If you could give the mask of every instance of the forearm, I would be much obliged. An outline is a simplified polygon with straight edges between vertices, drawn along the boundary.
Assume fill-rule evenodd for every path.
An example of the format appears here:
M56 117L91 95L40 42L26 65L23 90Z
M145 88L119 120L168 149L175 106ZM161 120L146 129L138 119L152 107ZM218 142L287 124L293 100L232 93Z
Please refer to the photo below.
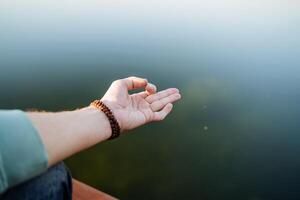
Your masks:
M113 119L107 120L113 116L122 131L128 131L145 124L155 121L161 121L170 113L173 107L173 103L181 98L178 88L170 88L156 93L156 87L145 79L134 77L130 77L125 79L120 79L113 82L101 100L109 109L112 113L107 113L108 116L102 112L102 108L88 107L72 111L59 112L55 113L41 112L3 111L0 115L0 158L0 193L15 185L31 178L43 172L48 167L76 153L92 146L111 137L113 128L114 132L118 132L118 128ZM145 91L133 94L129 94L130 90L145 89Z
M99 110L92 107L85 107L87 108L80 109L73 111L68 111L55 113L39 112L31 112L27 113L27 114L40 135L45 147L48 154L49 159L48 164L50 166L78 152L94 145L109 138L111 134L111 128L108 120L104 113Z
M40 112L31 112L27 113L33 124L37 130L42 140L48 155L48 165L50 166L78 152L110 138L112 133L111 126L107 117L101 110L90 106L79 110L54 113ZM179 89L171 88L156 93L156 87L150 83L145 79L134 77L128 78L114 81L101 100L109 107L120 126L121 130L130 130L150 122L163 120L171 111L173 106L172 103L180 99ZM130 95L127 91L143 88L146 91Z

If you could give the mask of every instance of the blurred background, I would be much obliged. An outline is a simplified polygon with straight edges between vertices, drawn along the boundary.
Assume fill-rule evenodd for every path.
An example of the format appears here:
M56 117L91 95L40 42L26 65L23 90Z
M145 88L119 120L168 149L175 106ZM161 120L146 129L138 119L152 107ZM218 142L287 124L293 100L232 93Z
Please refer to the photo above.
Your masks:
M162 123L151 124L140 128L116 140L105 142L72 157L66 161L74 177L99 189L122 199L206 199L210 200L229 199L248 200L299 199L300 195L300 40L300 2L295 0L206 0L200 1L158 0L144 1L138 0L0 0L0 109L38 109L50 111L70 110L88 105L91 100L102 96L113 80L133 75L147 78L161 89L177 87L181 90L183 98L175 107L173 113Z

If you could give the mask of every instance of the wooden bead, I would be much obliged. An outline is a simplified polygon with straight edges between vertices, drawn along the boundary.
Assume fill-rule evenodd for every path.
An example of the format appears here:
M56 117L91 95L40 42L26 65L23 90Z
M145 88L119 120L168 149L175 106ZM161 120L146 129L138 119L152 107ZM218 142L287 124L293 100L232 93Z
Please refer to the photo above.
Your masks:
M113 139L117 137L119 137L120 133L120 127L116 119L111 111L103 102L99 100L96 100L91 103L91 106L93 106L97 108L103 112L107 117L109 121L112 131L112 133L109 139L109 140Z

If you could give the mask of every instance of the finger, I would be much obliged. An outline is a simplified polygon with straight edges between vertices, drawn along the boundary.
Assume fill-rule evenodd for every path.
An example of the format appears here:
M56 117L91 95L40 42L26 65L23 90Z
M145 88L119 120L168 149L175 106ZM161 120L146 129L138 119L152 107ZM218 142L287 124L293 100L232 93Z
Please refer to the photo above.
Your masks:
M158 111L165 107L167 104L172 103L180 99L181 97L181 95L177 93L171 95L161 99L153 102L150 106L151 106L152 111Z
M141 98L145 99L148 95L148 92L145 91L137 93L137 96L138 94Z
M154 114L154 119L152 120L156 121L160 121L164 119L165 119L165 118L171 111L173 107L173 104L169 103L161 110L162 111L156 112Z
M157 90L157 88L154 84L148 83L146 87L147 88L145 88L148 93L148 95L155 94Z
M136 77L129 77L122 80L124 81L126 85L128 90L132 90L141 88L145 88L146 87L148 83L147 79Z
M152 103L153 103L153 102L166 97L171 95L175 93L179 93L179 90L176 88L170 88L165 90L164 90L152 95L148 96L146 99L147 102Z

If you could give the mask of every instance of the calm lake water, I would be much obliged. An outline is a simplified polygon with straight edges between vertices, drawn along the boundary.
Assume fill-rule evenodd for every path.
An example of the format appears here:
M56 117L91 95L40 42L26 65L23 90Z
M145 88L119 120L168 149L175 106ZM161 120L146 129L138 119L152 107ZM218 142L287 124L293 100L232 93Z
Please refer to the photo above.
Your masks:
M179 87L184 98L175 105L173 113L163 122L144 126L114 141L102 143L91 149L74 156L66 161L74 177L122 199L224 199L251 200L300 199L300 193L300 54L300 4L296 1L245 1L241 0L183 1L108 1L84 0L75 1L1 0L0 8L0 109L24 109L34 108L54 111L72 109L87 105L91 100L101 97L113 80L131 75L146 77L160 88Z

